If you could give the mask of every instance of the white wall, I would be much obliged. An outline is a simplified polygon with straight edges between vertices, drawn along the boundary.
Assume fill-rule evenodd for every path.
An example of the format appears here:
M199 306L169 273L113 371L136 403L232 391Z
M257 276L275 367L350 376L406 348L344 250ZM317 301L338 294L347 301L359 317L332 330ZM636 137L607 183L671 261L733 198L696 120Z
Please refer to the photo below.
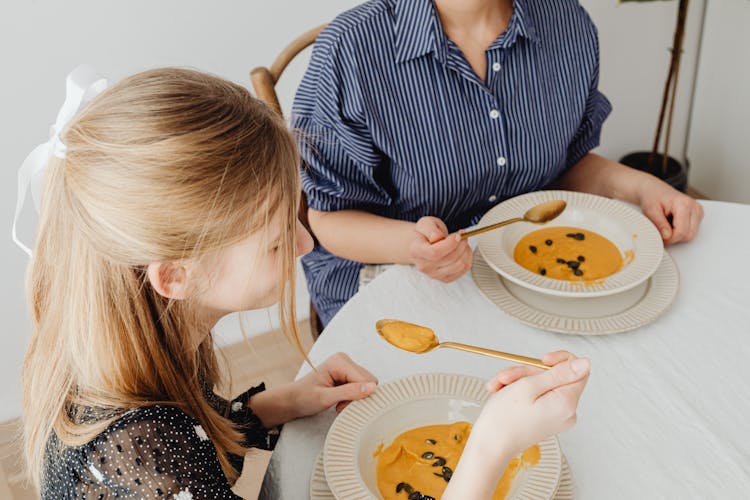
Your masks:
M242 2L183 0L101 2L94 0L34 0L5 0L0 8L0 53L3 66L0 82L0 146L3 153L3 167L0 171L0 219L8 237L0 238L3 278L0 288L0 314L6 326L0 337L0 422L19 414L21 362L30 331L23 299L23 276L26 257L10 240L10 222L16 197L16 170L32 147L44 140L64 96L64 76L80 62L89 62L113 80L143 69L166 65L190 66L209 71L248 86L248 70L256 65L269 64L280 49L295 36L359 2L352 0L305 1L301 0L247 1ZM669 46L676 9L676 2L618 6L615 0L583 0L600 30L602 53L601 87L616 108L605 127L601 152L616 158L630 150L649 148L662 84L666 72ZM674 142L677 150L683 148L685 116L693 70L701 1L695 1L691 15ZM279 86L280 98L287 109L307 58L302 58L291 66ZM220 324L219 335L229 342L241 337L234 317ZM268 312L257 312L247 317L251 332L268 329ZM300 310L304 314L306 295L301 285Z
M750 47L750 0L723 0L710 2L707 6L703 39L701 47L700 68L697 80L689 143L689 154L691 161L691 183L701 192L713 199L746 203L750 203L750 142L747 135L750 130L750 57L747 52Z
M600 88L611 101L614 109L604 127L600 153L617 160L628 152L651 149L668 68L677 10L677 1L659 1L648 3L630 3L618 4L618 0L582 0L582 4L586 7L599 29L601 54L601 71ZM690 1L684 47L670 149L670 154L683 160L691 94L695 74L704 0Z

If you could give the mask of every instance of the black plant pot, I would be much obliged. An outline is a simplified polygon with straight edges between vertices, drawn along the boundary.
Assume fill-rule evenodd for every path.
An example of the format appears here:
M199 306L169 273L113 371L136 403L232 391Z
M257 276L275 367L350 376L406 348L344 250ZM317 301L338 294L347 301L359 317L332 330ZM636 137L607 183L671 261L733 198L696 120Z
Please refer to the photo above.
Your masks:
M634 152L625 156L620 159L620 163L651 174L663 180L673 187L682 192L686 192L688 183L688 177L689 161L686 159L684 166L678 161L672 157L668 157L666 176L662 170L662 161L663 155L659 154L654 157L653 165L649 165L648 160L651 152Z

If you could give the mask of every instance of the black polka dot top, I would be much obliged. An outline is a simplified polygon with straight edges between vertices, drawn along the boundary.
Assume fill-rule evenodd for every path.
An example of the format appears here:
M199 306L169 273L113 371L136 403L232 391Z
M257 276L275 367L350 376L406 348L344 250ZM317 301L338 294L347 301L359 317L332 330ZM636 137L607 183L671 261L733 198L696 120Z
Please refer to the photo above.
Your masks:
M78 447L65 447L58 452L59 441L53 433L48 443L41 497L46 500L130 498L164 498L178 500L219 499L237 499L221 469L215 449L198 420L190 417L177 407L163 405L138 408L127 412L88 444ZM265 389L262 383L230 402L220 398L210 390L206 395L213 407L223 414L226 410L232 422L242 425L246 437L245 446L272 450L279 432L265 429L260 420L247 406L250 396ZM232 465L241 473L243 457L231 456Z

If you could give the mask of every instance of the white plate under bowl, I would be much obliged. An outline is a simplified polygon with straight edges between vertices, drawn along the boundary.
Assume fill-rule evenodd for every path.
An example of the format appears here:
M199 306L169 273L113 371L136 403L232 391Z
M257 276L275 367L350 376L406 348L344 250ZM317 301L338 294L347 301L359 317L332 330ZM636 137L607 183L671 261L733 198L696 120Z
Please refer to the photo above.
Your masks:
M376 473L377 457L373 456L380 445L388 445L399 435L408 430L422 426L452 423L458 421L475 422L488 396L484 380L463 375L432 373L415 375L380 385L369 398L353 402L338 416L329 430L324 447L324 470L329 487L337 499L382 499L377 486ZM539 443L541 454L540 460L534 467L518 472L507 499L543 500L552 498L559 484L562 465L562 455L557 437L551 437Z
M618 333L636 329L654 321L672 305L679 289L679 270L669 253L665 251L660 265L652 276L644 283L619 294L601 297L579 298L557 297L539 293L516 285L495 272L479 254L475 253L472 268L472 277L483 295L505 312L521 322L530 326L553 332L586 335L596 335Z
M523 215L529 208L544 202L558 199L566 201L567 207L556 219L544 225L521 222L478 235L478 249L486 261L495 271L516 284L544 294L567 297L599 297L623 292L647 281L661 263L663 251L663 242L657 228L642 213L619 201L586 193L566 191L538 191L509 199L499 204L486 213L478 223L480 227ZM575 227L595 232L610 240L619 250L625 260L623 268L613 275L591 283L551 279L529 271L516 262L513 255L517 242L524 236L543 227L556 227L561 226ZM632 252L632 260L626 259L626 254Z

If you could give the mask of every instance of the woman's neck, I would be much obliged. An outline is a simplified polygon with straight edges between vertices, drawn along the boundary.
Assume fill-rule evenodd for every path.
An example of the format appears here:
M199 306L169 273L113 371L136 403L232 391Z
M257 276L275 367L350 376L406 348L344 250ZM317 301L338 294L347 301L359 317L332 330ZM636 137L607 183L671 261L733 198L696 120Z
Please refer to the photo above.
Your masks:
M512 14L513 0L433 0L442 23L446 32L464 32L489 31L495 34L493 39L500 35L505 28Z
M445 34L450 39L459 47L467 61L477 75L483 82L486 78L486 64L485 51L506 29L510 21L513 11L513 0L433 0Z

